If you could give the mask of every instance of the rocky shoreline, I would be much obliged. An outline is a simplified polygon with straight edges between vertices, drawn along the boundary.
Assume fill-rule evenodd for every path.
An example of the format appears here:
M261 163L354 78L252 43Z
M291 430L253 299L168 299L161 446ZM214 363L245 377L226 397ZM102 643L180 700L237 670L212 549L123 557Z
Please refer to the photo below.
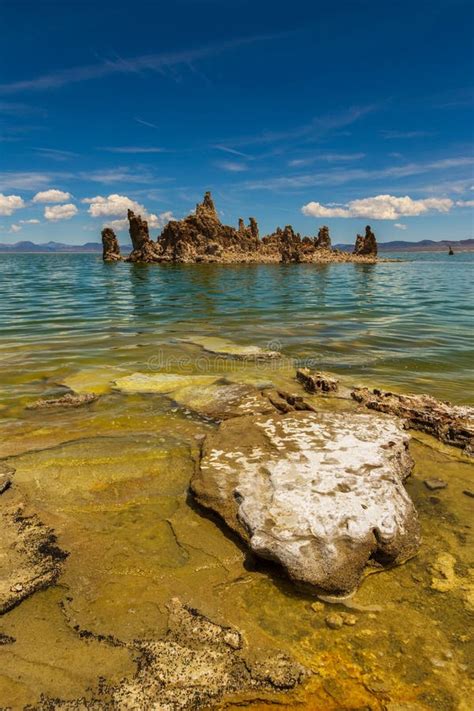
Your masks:
M202 517L210 510L209 526L215 528L219 519L229 531L236 534L252 559L272 562L283 584L310 599L315 614L324 613L322 625L335 636L358 623L352 610L369 612L380 608L360 607L349 599L366 575L396 566L422 553L417 506L404 486L413 469L409 430L418 429L471 455L474 436L474 409L461 408L424 396L396 394L342 386L332 374L301 368L294 372L287 390L273 384L208 374L152 373L111 374L114 397L148 397L150 402L166 402L189 418L206 423L206 434L194 440L193 467L185 484L191 495L182 504ZM102 645L110 652L123 649L136 666L118 681L106 677L84 697L63 699L43 696L32 709L148 708L151 704L170 709L200 709L227 698L240 698L244 706L260 699L273 704L284 703L283 695L309 682L312 673L301 660L276 649L264 656L249 647L241 628L222 617L207 617L204 598L191 605L181 591L179 599L170 595L167 602L168 620L165 630L129 638L105 629L85 626L74 603L75 590L70 588L59 604L70 633L88 644ZM8 574L0 593L0 614L9 611L33 593L59 582L69 562L52 529L41 521L30 506L25 511L7 459L0 469L0 557L6 561ZM52 417L55 411L92 411L105 405L107 395L69 391L25 406L31 418ZM223 339L198 339L195 343L209 353L217 353L237 362L277 362L278 352L233 345ZM435 577L430 589L443 592L458 584L451 559L445 556L433 568ZM180 550L185 547L172 515L167 519ZM323 603L352 606L351 614L340 610L328 614ZM430 492L447 487L445 480L423 481ZM0 643L13 648L16 639L5 634ZM240 575L233 584L245 584ZM147 555L154 555L156 541Z
M332 248L328 226L323 226L316 237L302 237L289 225L282 229L278 227L274 233L260 238L257 220L251 216L248 227L240 217L237 229L221 223L210 192L206 192L202 203L197 203L195 211L182 220L170 220L155 242L150 237L147 221L128 210L129 232L133 250L126 258L122 257L116 235L110 227L105 227L102 231L103 261L110 262L124 261L138 263L219 263L223 264L244 263L337 263L351 262L371 264L377 262L377 241L369 225L365 228L365 235L357 235L353 253Z

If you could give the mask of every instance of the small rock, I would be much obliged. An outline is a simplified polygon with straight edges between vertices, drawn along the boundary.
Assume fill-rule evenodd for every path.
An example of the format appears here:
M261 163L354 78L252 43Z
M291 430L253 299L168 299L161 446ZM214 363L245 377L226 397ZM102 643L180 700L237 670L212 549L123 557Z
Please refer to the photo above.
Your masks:
M324 610L325 609L325 605L321 602L315 602L311 604L311 607L314 612L320 612Z
M467 496L471 498L474 498L474 490L465 489L462 493Z
M18 583L14 585L9 589L13 592L19 592L23 591L23 585L20 583Z
M343 612L345 613L341 613L341 616L345 625L352 626L356 625L357 621L357 617L353 614Z
M341 629L344 623L344 620L341 614L336 613L332 613L325 618L326 625L331 629Z
M40 399L27 407L28 410L59 408L74 408L89 404L97 400L98 396L92 393L77 394L73 393L68 393L60 397L52 399Z
M297 380L302 383L305 390L310 393L324 392L324 393L337 391L338 387L338 381L334 378L327 374L322 372L311 371L307 368L302 368L297 370L296 375Z
M430 478L425 480L424 479L424 484L428 489L432 491L446 488L448 484L443 480L435 478Z

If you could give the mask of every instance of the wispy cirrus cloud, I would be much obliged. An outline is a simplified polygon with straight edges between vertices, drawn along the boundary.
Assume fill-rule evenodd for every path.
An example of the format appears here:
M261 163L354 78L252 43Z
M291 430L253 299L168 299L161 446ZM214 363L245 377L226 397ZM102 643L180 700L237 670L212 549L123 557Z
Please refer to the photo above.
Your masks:
M134 120L138 123L147 127L155 129L159 129L158 125L135 116Z
M380 132L382 136L386 139L406 139L421 138L430 136L434 135L433 132L420 130L405 131L397 130L381 130Z
M0 115L3 115L19 117L25 116L38 115L46 116L47 112L46 110L37 106L27 104L23 103L0 101Z
M54 181L55 173L31 171L5 171L0 173L0 189L34 190L38 190L50 184Z
M231 172L243 172L248 170L248 166L242 162L232 161L216 161L214 165L224 171Z
M240 37L184 50L143 55L130 58L115 57L114 59L106 59L98 63L61 69L29 79L0 84L0 94L4 95L30 91L41 91L54 89L74 83L98 79L115 74L131 75L143 72L161 72L179 67L189 67L193 62L247 45L283 37L279 34L265 34Z
M336 186L361 181L370 181L387 178L400 179L432 172L468 167L474 165L474 157L459 156L461 157L446 158L424 163L410 163L377 169L347 168L335 168L331 170L266 178L260 180L243 182L239 187L250 190L274 190L299 189L321 185Z
M357 153L328 153L295 159L288 161L288 165L291 167L301 167L313 164L319 161L331 163L356 161L364 158L366 154L361 152Z
M168 150L160 147L133 146L132 146L114 146L110 147L103 147L99 149L101 150L113 153L122 154L152 154L168 152L166 151Z
M218 144L216 144L212 146L212 147L220 151L233 155L245 158L246 159L253 159L253 157L248 154L230 147L224 145Z
M361 118L374 111L377 107L374 105L368 105L364 106L353 106L339 112L324 115L316 117L307 123L283 131L266 130L251 136L244 136L223 140L220 143L232 148L249 145L259 145L296 140L311 140L319 138L330 132L352 124Z
M72 158L78 157L80 155L72 151L52 148L42 147L34 147L33 150L43 157L54 160L59 161L66 161Z

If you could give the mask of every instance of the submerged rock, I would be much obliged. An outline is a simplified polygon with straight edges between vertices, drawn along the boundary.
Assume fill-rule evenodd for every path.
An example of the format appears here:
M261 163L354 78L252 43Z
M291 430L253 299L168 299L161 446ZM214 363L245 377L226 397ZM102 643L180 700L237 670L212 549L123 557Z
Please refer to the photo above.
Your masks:
M338 381L333 377L325 373L311 370L307 368L302 368L297 370L296 375L297 380L301 383L306 391L310 393L323 393L336 392L338 389Z
M207 385L191 385L178 390L173 394L173 398L178 404L207 417L220 421L231 418L252 414L262 414L274 412L271 402L256 388L249 385L237 383L215 383Z
M62 564L67 554L58 547L54 532L43 524L35 514L28 515L24 513L23 506L9 499L10 493L4 487L0 497L0 614L7 612L33 593L54 583L62 572ZM15 470L10 468L8 476L12 476Z
M364 236L357 234L356 241L353 254L361 256L377 256L378 249L376 240L375 235L372 231L370 226L366 226Z
M256 555L280 563L292 579L335 594L346 593L356 589L368 563L384 566L401 563L415 554L419 544L419 530L416 511L402 484L413 468L407 449L408 436L398 423L383 417L356 413L293 412L286 415L243 417L223 422L215 434L208 435L204 443L200 470L193 476L191 487L199 503L221 515L225 522L245 540Z
M172 373L156 373L152 374L138 373L134 373L115 380L115 387L123 392L136 393L158 393L167 394L187 386L204 386L213 383L217 380L217 376L213 375L187 375Z
M67 393L61 397L50 399L40 399L27 407L30 410L61 408L74 408L89 404L97 400L98 396L93 393L85 393L81 394L71 393Z
M101 234L103 249L103 261L110 262L121 261L122 259L120 252L120 247L116 236L114 231L110 228L104 228Z
M429 490L433 491L442 489L447 488L448 485L446 481L436 478L430 478L424 480L424 484Z
M391 414L405 419L410 428L422 431L435 437L446 444L462 448L466 454L474 455L474 407L468 406L454 406L447 402L443 402L427 395L402 395L375 389L371 391L366 388L356 388L352 393L352 398L369 409Z
M105 679L92 697L65 701L43 698L35 708L43 711L55 709L70 710L77 709L99 711L106 708L115 711L127 709L159 709L165 711L190 711L212 707L222 696L243 695L249 704L256 700L278 701L278 693L296 687L308 673L306 669L282 653L271 654L262 659L249 658L245 643L239 631L232 627L224 627L208 619L198 611L183 604L175 598L170 603L167 635L161 640L138 640L128 644L112 638L106 638L109 644L128 647L137 659L137 671L132 677L126 678L115 685L109 685ZM82 636L98 637L86 631L77 630Z
M193 337L193 338L186 341L187 342L202 347L204 351L215 355L238 360L270 360L282 357L279 351L264 349L258 346L241 345L220 337Z

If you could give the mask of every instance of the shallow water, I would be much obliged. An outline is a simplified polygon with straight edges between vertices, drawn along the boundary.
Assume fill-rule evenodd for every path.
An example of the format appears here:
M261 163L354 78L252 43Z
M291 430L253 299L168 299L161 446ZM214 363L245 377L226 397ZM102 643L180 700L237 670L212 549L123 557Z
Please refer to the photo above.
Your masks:
M166 629L166 603L176 596L218 622L238 626L255 655L282 648L316 672L307 684L281 700L289 708L410 710L415 709L470 710L469 664L474 654L469 627L474 611L471 528L473 500L462 493L473 486L474 466L458 452L414 432L411 447L416 469L407 487L419 510L424 538L419 555L402 567L367 577L353 600L358 607L381 607L381 612L355 611L357 625L330 631L323 618L337 607L296 591L278 570L249 559L241 545L221 526L192 505L186 491L198 455L196 439L214 426L177 405L165 394L127 394L116 391L114 380L135 373L169 372L223 376L232 381L269 382L294 390L294 359L308 359L340 376L348 384L365 382L408 391L424 391L459 403L472 398L472 255L408 255L409 261L374 265L141 267L132 265L105 265L93 255L7 255L0 260L1 358L0 458L7 458L17 469L12 492L57 531L59 544L70 553L58 585L36 594L0 619L0 632L13 636L16 643L0 647L0 707L19 709L38 700L40 694L68 699L90 694L102 676L112 683L134 672L134 660L127 650L77 636L73 626L125 640L160 637ZM282 351L286 359L253 364L219 358L186 340L211 336ZM58 392L58 384L103 395L94 405L70 411L28 411L24 407L39 397ZM448 480L448 489L429 493L422 481L432 475ZM318 407L354 408L352 402L318 400ZM238 708L230 698L225 708ZM267 708L263 701L251 708Z

